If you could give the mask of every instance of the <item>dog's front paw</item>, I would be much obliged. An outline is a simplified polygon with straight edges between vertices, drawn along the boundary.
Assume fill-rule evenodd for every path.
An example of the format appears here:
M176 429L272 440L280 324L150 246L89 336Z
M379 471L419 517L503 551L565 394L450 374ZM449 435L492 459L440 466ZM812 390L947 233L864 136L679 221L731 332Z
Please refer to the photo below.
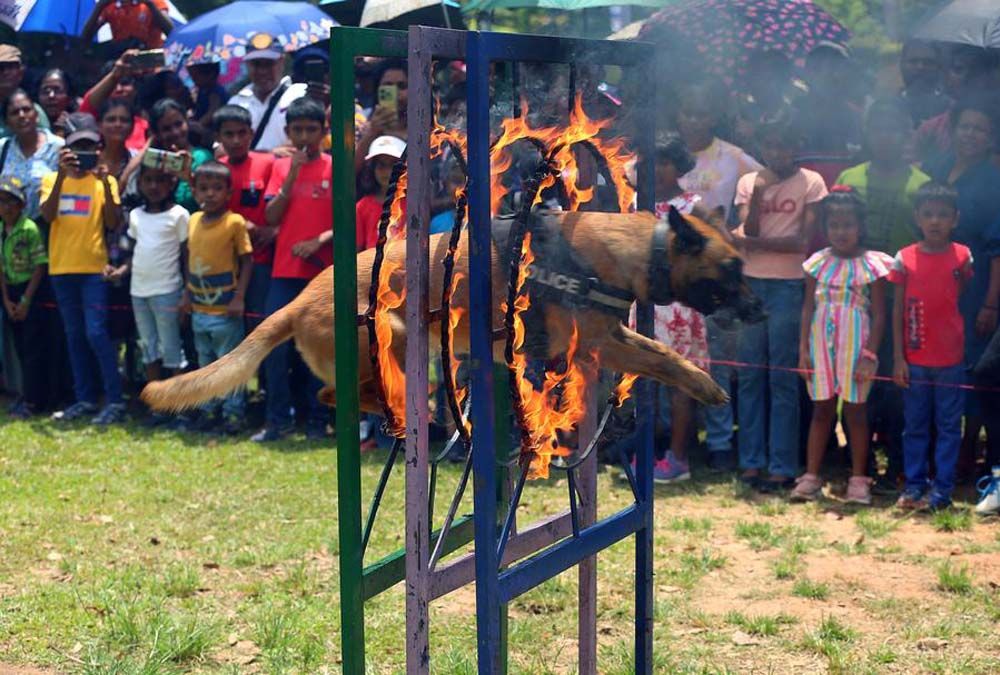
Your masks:
M721 405L729 402L729 397L726 391L715 382L708 374L701 370L697 370L686 384L687 392L694 398L703 404L708 405Z

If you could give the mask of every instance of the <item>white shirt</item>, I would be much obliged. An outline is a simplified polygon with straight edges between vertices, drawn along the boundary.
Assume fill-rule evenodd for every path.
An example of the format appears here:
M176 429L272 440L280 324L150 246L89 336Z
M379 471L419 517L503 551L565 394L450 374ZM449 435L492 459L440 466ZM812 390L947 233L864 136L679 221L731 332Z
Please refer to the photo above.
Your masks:
M183 284L180 266L180 250L188 235L189 212L178 204L165 211L158 213L150 213L143 208L133 209L129 215L128 236L136 241L132 259L132 267L130 291L133 296L145 298L177 292Z
M701 196L703 206L711 211L721 205L728 216L735 194L738 181L743 175L763 168L757 161L737 146L715 138L709 146L699 152L693 153L696 158L696 167L677 181L684 191L696 193Z
M291 83L291 78L286 76L263 102L254 95L252 85L247 86L232 97L228 103L247 109L250 114L253 128L255 133L266 112L274 95L284 83L289 85L279 100L277 105L273 111L266 128L254 150L261 151L269 151L288 142L285 132L286 121L285 116L288 108L292 102L306 95L307 87L306 83Z

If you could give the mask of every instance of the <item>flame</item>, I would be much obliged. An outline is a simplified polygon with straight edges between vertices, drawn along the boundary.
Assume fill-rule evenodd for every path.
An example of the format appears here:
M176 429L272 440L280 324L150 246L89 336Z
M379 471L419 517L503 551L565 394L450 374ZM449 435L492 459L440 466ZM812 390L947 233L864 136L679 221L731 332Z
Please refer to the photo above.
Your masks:
M514 358L510 368L514 371L522 405L523 423L529 439L528 446L522 450L522 457L530 462L528 479L547 478L552 455L563 456L570 454L570 449L561 445L560 434L572 431L586 414L587 374L575 358L579 341L578 327L574 321L566 356L566 368L561 371L546 371L541 389L536 389L525 376L529 361L521 349L524 343L526 331L522 315L530 306L530 296L527 292L518 294L515 300L514 323ZM522 259L518 274L517 286L520 291L527 277L527 268L535 258L530 246L531 236L528 232L522 245Z
M450 365L450 374L451 380L455 387L456 400L459 408L463 407L468 391L468 387L457 387L458 371L462 360L458 358L454 348L454 335L461 320L467 309L452 304L449 309L449 349L451 354ZM451 280L452 284L451 293L453 298L464 275L456 270ZM466 432L471 434L472 425L469 420L465 418L464 423ZM456 249L454 258L457 262L459 253Z
M393 200L390 207L390 216L387 234L387 240L392 241L405 238L406 228L404 213L404 202L406 198L408 181L408 174L405 170L400 174L397 184Z
M392 351L392 326L389 313L401 307L405 299L405 285L398 293L392 288L391 279L393 273L401 264L385 260L382 266L379 277L378 298L374 314L375 327L378 344L378 361L380 368L380 375L386 404L395 417L395 427L387 431L391 435L400 439L405 433L405 377L399 362Z
M623 374L618 384L615 388L612 395L615 401L615 406L620 407L631 396L631 392L633 385L638 377L638 375L628 373Z

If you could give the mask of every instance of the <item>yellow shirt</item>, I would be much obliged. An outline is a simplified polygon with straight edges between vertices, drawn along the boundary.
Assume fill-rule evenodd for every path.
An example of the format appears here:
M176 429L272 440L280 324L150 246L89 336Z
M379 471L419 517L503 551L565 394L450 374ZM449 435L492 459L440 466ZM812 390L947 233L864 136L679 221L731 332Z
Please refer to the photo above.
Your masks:
M104 221L105 189L100 179L90 172L79 178L65 177L60 190L57 218L51 223L49 239L49 273L53 275L72 274L101 274L108 261L104 232ZM57 173L51 172L42 177L40 196L42 202L48 199L55 185ZM109 175L110 192L115 205L120 204L116 179Z
M210 314L226 314L226 307L232 299L237 286L240 256L250 254L252 250L245 219L241 215L227 211L218 218L209 222L204 221L204 212L197 212L190 217L187 243L189 272L187 288L190 292L194 311Z

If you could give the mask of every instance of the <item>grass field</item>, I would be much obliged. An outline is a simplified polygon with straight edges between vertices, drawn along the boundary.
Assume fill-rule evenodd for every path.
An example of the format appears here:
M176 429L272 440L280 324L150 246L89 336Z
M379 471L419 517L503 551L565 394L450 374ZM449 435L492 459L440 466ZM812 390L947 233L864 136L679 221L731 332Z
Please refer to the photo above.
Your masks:
M296 439L276 448L127 427L100 433L85 427L55 428L49 422L10 423L0 422L0 673L319 673L339 670L335 450ZM1000 529L995 521L974 521L967 506L935 517L901 516L886 508L852 510L834 500L804 507L744 494L728 476L710 475L689 485L657 490L655 653L658 673L744 673L991 673L1000 672ZM511 671L519 673L575 672L576 576L571 571L533 591L511 605ZM632 673L632 545L616 546L599 557L599 653L601 673ZM475 673L474 591L470 586L432 605L432 668L439 673ZM401 672L404 662L403 595L399 586L368 605L366 631L371 673ZM402 463L389 489L368 559L398 547L402 532ZM558 479L529 485L523 502L531 514L551 513L564 506L565 486ZM626 504L627 495L610 471L600 475L602 516ZM379 451L363 456L364 487L370 493L385 455ZM457 481L457 468L445 468L444 488Z

